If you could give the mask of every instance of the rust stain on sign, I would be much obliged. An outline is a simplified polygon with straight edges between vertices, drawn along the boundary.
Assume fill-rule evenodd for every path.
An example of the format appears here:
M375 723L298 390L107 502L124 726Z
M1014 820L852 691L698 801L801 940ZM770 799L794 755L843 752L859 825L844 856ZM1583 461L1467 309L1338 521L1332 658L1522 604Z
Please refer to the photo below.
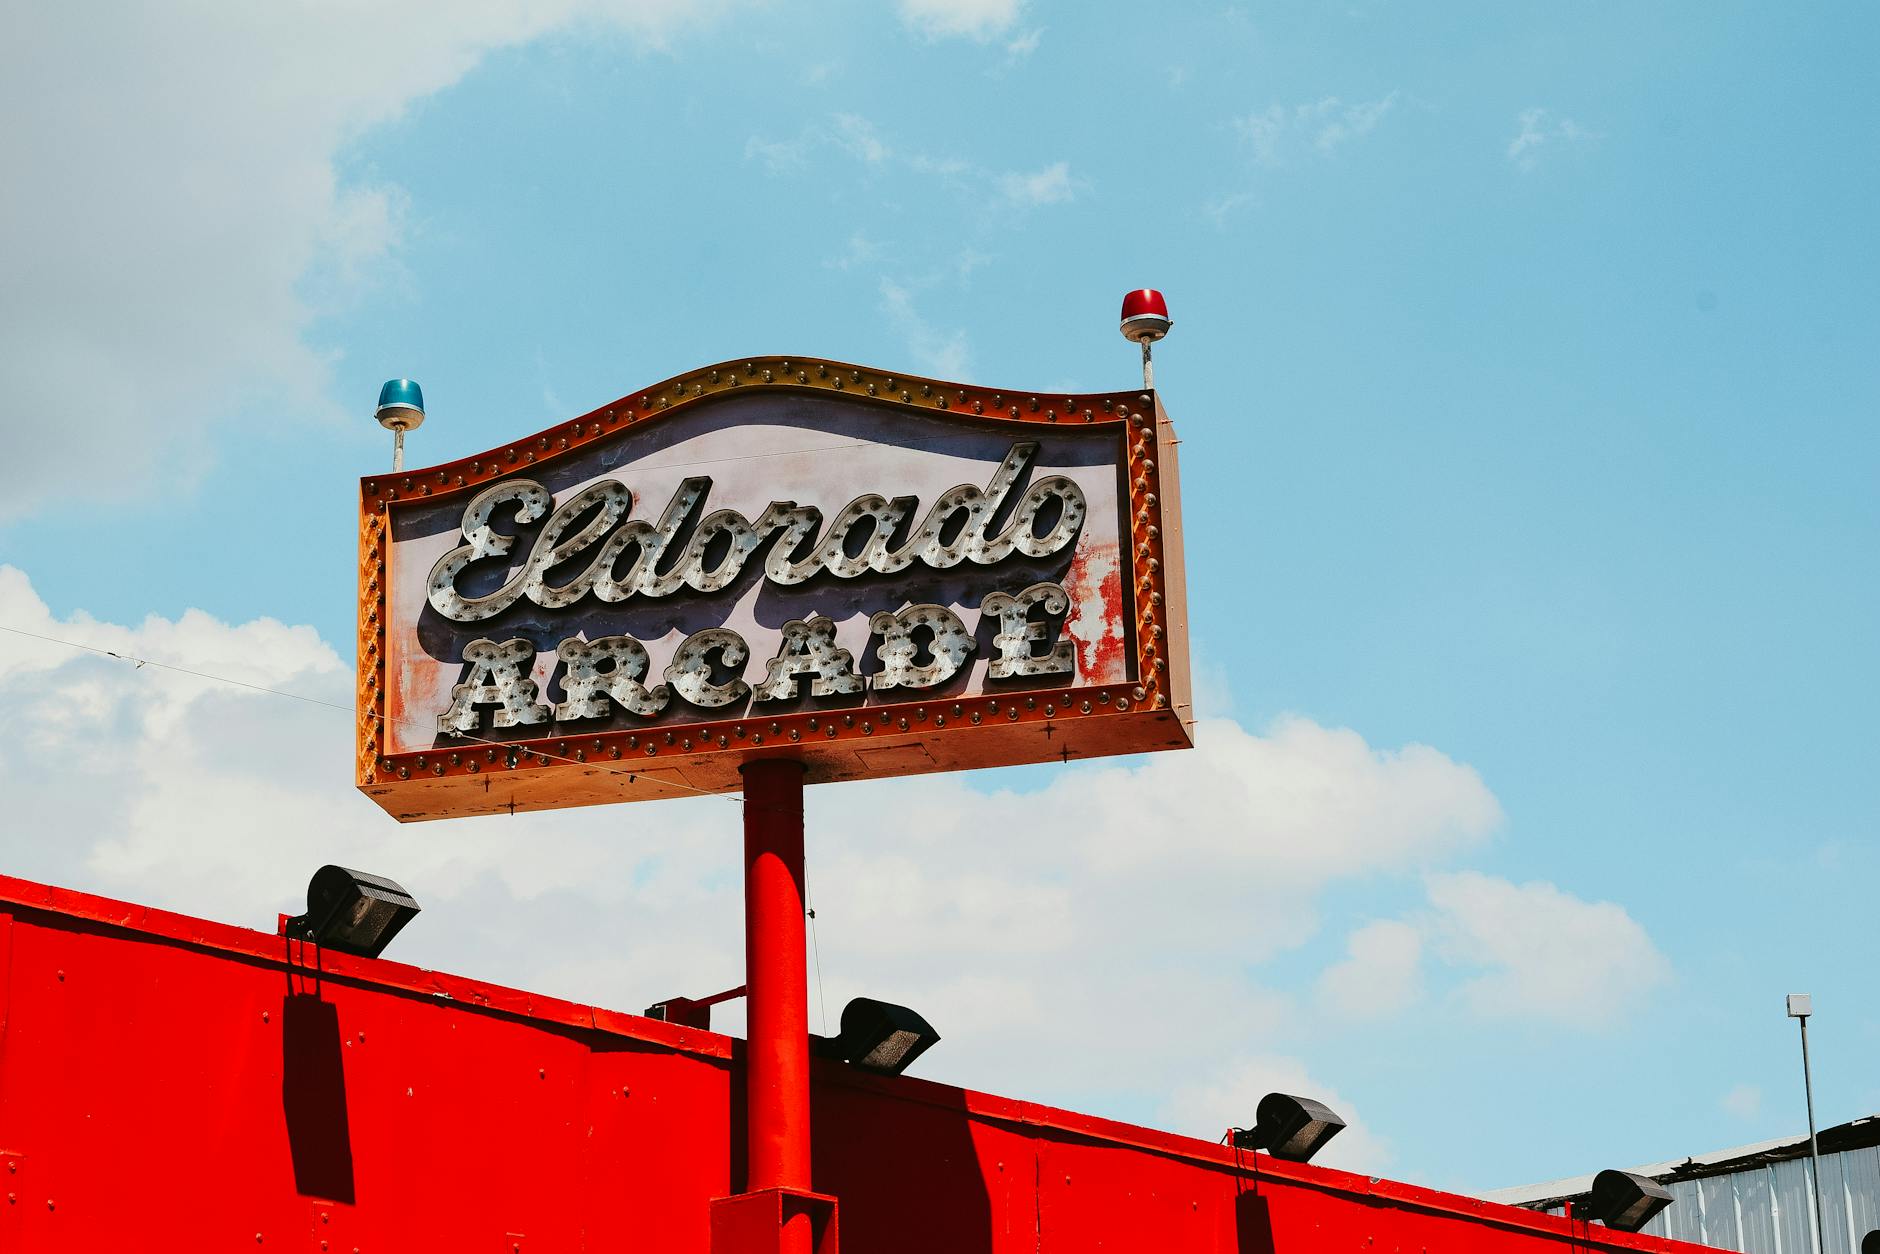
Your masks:
M1120 558L1116 544L1100 543L1080 548L1072 560L1065 585L1071 607L1066 622L1066 633L1076 644L1078 672L1085 674L1112 674L1124 668L1127 632L1120 573Z

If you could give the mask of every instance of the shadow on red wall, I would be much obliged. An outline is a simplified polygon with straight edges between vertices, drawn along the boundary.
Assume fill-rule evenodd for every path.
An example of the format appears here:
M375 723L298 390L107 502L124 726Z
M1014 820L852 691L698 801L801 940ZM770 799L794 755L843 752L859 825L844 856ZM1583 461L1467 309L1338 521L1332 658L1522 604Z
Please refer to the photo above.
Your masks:
M282 1002L282 1038L281 1097L297 1193L351 1204L355 1200L354 1167L343 1064L343 1051L337 1007L314 994L287 994Z
M1238 1194L1235 1204L1235 1227L1238 1254L1275 1254L1275 1244L1270 1211L1267 1200L1257 1192L1249 1191Z
M1012 1248L1015 1231L1036 1232L1032 1170L1020 1145L1007 1152L991 1138L976 1136L978 1127L959 1091L925 1087L921 1101L896 1100L894 1081L875 1082L835 1063L818 1064L844 1083L817 1082L812 1091L812 1172L818 1188L857 1201L840 1206L844 1250L983 1254ZM1022 1188L1008 1197L1013 1205L995 1207L992 1193L1010 1173L1022 1176ZM859 1201L871 1197L893 1197L894 1206L869 1206Z

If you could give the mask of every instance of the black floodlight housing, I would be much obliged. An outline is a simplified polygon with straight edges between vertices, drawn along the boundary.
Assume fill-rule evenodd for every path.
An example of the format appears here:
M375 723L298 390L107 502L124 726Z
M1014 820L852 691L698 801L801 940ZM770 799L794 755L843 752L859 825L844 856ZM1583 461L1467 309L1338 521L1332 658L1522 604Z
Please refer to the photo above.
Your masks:
M840 1034L828 1043L828 1051L859 1069L884 1074L898 1074L906 1070L917 1057L941 1038L924 1018L910 1008L867 998L856 998L849 1002L842 1013Z
M1585 1214L1587 1218L1601 1220L1608 1228L1635 1233L1673 1201L1672 1195L1660 1184L1647 1176L1608 1168L1598 1173L1587 1199Z
M415 900L396 881L335 865L322 866L309 881L307 913L287 921L288 935L311 941L338 952L377 958L403 926L421 910Z
M1269 1093L1260 1100L1256 1112L1256 1125L1250 1129L1235 1129L1232 1142L1236 1148L1265 1150L1276 1158L1306 1163L1334 1136L1347 1126L1344 1120L1324 1104L1311 1099L1280 1093Z
M1875 1229L1864 1236L1861 1243L1861 1254L1880 1254L1880 1229Z

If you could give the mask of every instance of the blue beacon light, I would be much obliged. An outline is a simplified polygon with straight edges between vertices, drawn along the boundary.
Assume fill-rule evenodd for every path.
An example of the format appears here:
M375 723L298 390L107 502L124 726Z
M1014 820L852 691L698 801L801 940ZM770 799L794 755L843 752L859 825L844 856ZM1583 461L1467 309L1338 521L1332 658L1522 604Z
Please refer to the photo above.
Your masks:
M425 416L422 392L418 383L409 379L393 379L384 383L380 392L376 414L377 422L395 434L393 470L402 470L405 432L416 429L423 423Z

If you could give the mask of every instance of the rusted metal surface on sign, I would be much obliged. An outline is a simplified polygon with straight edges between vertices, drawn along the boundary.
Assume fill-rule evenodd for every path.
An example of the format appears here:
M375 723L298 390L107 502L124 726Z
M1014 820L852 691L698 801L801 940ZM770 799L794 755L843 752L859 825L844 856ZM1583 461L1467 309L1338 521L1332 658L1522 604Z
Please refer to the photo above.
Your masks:
M803 760L813 782L1188 747L1192 740L1174 431L1152 393L1069 396L998 392L815 360L764 358L698 370L515 444L445 465L361 481L358 785L397 818L411 820L737 789L739 764L755 756Z
M0 1165L9 1197L0 1211L0 1248L11 1254L83 1251L328 1250L657 1250L664 1254L710 1254L715 1202L747 1192L741 1134L742 1043L711 1033L378 960L324 954L286 939L0 877L0 902L15 916L9 1025L0 1054ZM832 1198L849 1254L1079 1254L1096 1249L1298 1254L1343 1250L1404 1254L1689 1254L1702 1248L1342 1171L1241 1154L1213 1143L910 1078L868 1075L820 1058L811 1066L814 1192L776 1197L771 1208ZM1221 1123L1247 1121L1250 1111L1221 1110Z

